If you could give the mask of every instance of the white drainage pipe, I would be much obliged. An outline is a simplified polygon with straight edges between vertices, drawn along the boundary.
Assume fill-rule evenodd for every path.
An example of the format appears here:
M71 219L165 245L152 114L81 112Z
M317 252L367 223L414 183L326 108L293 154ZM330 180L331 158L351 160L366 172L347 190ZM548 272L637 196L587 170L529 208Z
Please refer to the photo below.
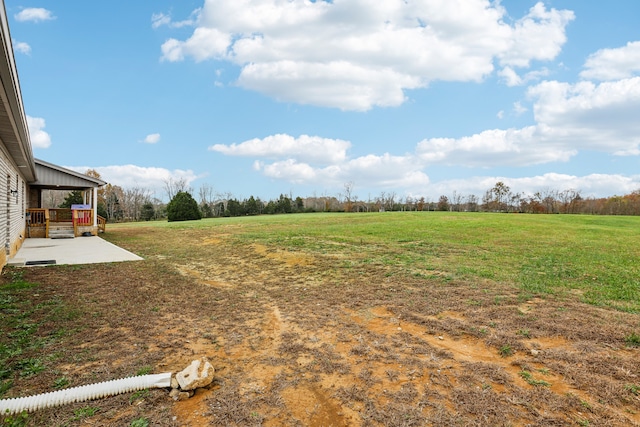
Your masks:
M171 379L172 373L161 373L163 374L146 375L131 377L82 386L26 397L0 400L0 414L4 415L20 413L24 411L31 412L40 409L59 406L70 403L79 402L151 388L166 388L171 387Z

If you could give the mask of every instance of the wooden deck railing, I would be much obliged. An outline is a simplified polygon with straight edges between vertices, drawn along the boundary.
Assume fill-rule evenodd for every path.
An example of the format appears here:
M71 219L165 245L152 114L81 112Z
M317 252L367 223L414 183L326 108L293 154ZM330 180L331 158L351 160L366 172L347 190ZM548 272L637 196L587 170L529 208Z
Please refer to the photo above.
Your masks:
M50 222L57 222L61 223L66 222L73 222L72 211L71 209L48 209L50 216Z
M47 216L47 209L27 209L27 214L29 223L33 226L37 227L42 226L46 226Z
M72 219L74 231L74 235L79 235L78 227L89 226L93 226L93 219L92 217L93 211L89 209L73 209L72 212Z
M31 237L31 229L40 230L44 229L44 236L48 236L49 228L49 209L31 208L26 210L27 216L27 236ZM38 234L42 234L41 230Z
M103 216L98 215L98 232L106 232L106 222L107 222L106 218L102 217Z
M68 209L54 209L30 208L26 210L27 218L28 235L30 238L32 230L41 230L38 234L42 234L42 228L44 228L44 236L49 238L49 228L51 223L66 223L73 224L74 231L74 235L78 236L78 227L93 227L93 210L89 209L78 209L74 210ZM106 232L106 219L97 215L97 224L99 232Z

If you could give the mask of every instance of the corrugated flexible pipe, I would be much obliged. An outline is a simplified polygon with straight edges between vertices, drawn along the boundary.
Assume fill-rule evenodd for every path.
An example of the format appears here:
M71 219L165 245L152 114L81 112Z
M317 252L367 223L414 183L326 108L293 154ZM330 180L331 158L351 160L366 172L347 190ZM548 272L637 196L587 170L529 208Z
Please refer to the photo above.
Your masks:
M0 400L0 414L4 415L20 413L24 411L31 412L40 409L59 406L70 403L79 402L151 388L166 388L171 387L171 379L172 373L160 373L162 374L145 375L125 378L71 388L32 396Z

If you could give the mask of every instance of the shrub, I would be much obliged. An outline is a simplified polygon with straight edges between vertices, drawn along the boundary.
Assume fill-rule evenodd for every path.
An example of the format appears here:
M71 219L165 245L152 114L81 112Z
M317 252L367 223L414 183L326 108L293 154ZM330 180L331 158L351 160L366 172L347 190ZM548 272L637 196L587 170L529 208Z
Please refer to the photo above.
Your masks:
M167 206L167 213L168 221L176 221L197 220L201 219L201 214L197 203L189 193L180 191L174 197Z

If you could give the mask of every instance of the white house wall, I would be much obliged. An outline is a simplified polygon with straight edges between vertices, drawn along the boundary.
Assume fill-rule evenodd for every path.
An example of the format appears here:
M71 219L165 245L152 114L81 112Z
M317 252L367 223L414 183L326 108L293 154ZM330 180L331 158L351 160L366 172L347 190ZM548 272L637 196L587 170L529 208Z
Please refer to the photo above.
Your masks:
M27 187L24 179L20 174L17 169L9 160L4 150L0 150L0 244L4 247L0 252L0 266L5 265L9 257L15 255L23 242L25 235L25 212L27 207Z

